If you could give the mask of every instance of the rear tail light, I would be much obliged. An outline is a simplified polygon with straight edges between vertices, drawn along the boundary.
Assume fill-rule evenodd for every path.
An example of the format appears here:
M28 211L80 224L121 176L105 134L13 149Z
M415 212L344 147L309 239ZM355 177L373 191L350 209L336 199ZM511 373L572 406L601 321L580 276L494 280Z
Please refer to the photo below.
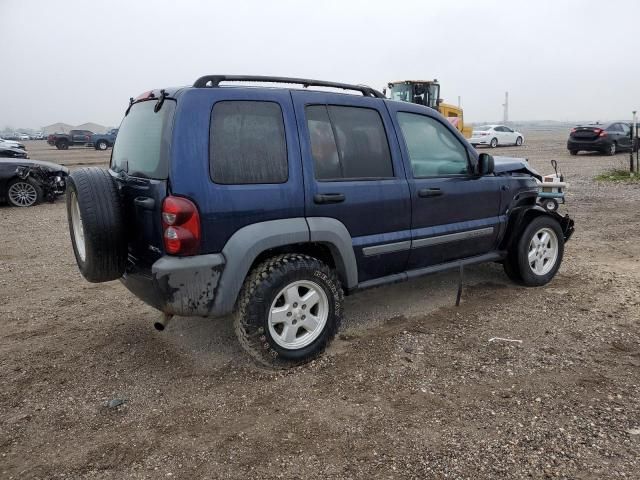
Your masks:
M607 136L607 132L603 130L599 129L598 128L599 132L597 130L598 136L601 137L605 137Z
M164 199L162 209L162 222L164 247L167 253L174 255L192 255L197 254L199 250L201 237L200 222L198 210L195 204L186 198L173 196L169 196Z
M572 128L570 132L570 134L572 134L576 132L576 128Z

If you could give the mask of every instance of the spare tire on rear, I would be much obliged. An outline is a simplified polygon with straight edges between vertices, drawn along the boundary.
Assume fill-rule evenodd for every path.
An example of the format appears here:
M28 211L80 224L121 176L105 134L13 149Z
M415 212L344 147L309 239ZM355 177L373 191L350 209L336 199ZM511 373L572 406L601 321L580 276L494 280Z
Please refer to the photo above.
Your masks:
M71 240L78 267L86 280L96 283L118 279L124 274L127 257L127 245L125 233L124 216L116 182L106 170L94 167L75 170L68 178L66 206Z

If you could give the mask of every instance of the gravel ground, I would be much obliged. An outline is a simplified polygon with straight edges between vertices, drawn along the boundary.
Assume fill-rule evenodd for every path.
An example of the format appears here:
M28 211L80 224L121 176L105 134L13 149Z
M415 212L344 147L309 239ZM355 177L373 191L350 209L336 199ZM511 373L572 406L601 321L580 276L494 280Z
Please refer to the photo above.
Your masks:
M591 155L569 156L564 147L565 133L532 133L522 148L498 148L493 154L528 157L535 168L549 174L548 159L557 158L570 183L567 210L576 220L576 233L567 246L564 263L556 279L544 288L528 289L510 285L498 264L468 268L462 306L455 308L456 274L445 273L348 297L346 304L346 325L326 355L312 364L285 372L270 372L255 367L238 348L228 319L176 319L163 334L151 329L157 314L126 291L119 283L89 284L80 277L71 252L63 201L26 210L0 206L0 217L5 237L0 255L0 478L44 478L116 479L125 478L561 478L640 478L640 184L597 184L592 177L608 168L627 165L628 153L610 157ZM77 148L62 153L38 141L28 145L32 157L74 165L107 162L109 153ZM498 337L520 341L489 340Z

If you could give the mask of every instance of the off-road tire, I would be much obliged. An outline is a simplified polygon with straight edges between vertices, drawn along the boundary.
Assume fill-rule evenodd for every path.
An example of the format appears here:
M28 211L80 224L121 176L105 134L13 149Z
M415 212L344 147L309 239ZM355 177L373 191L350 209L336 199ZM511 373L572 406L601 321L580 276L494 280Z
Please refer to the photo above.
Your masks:
M60 150L67 150L69 147L69 142L65 140L58 140L55 144L56 148Z
M26 179L16 178L8 182L7 187L7 201L11 206L24 208L27 207L31 207L37 205L42 202L43 198L43 191L39 184L34 180L28 177ZM10 191L13 186L20 183L24 183L28 184L33 187L36 193L36 197L35 202L28 205L22 205L18 203L14 202L10 195Z
M302 254L284 254L273 257L254 268L247 277L239 295L234 320L235 333L243 349L260 365L270 368L289 368L309 362L321 354L334 337L342 321L344 300L342 288L334 271L318 259ZM296 350L285 349L278 345L270 335L268 325L270 309L275 297L286 285L299 280L309 280L321 287L327 296L329 309L327 321L321 333L311 344Z
M127 246L124 217L121 202L115 181L105 169L91 167L76 170L68 177L66 202L69 228L73 248L78 267L86 280L96 283L119 279L124 274L127 258ZM84 235L85 259L81 258L75 237L71 211L74 195L77 200Z
M569 151L570 155L574 156L578 155L578 152L580 151L576 150L571 150Z
M498 145L498 141L495 137L491 139L490 143L490 147L492 148L496 148Z
M109 146L108 142L104 140L99 140L101 141L96 142L95 147L96 150L107 150L108 146Z
M564 250L564 237L560 225L555 219L550 216L545 214L535 218L527 225L522 229L518 237L510 249L507 257L503 263L504 270L508 277L517 284L528 286L541 286L546 284L551 281L557 272L562 262ZM528 261L529 246L533 236L537 232L543 228L547 228L553 230L556 236L558 250L554 265L551 270L543 275L539 275L533 272Z

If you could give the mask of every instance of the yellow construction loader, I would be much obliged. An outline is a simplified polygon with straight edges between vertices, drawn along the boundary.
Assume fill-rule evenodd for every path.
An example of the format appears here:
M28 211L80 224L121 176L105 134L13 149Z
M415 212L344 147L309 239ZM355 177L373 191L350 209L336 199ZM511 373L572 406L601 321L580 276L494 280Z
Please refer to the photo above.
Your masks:
M409 80L389 82L387 94L390 99L410 102L430 107L436 110L449 120L449 122L467 138L471 138L472 126L465 126L463 116L463 109L454 105L443 103L440 97L440 85L436 79L433 80Z

